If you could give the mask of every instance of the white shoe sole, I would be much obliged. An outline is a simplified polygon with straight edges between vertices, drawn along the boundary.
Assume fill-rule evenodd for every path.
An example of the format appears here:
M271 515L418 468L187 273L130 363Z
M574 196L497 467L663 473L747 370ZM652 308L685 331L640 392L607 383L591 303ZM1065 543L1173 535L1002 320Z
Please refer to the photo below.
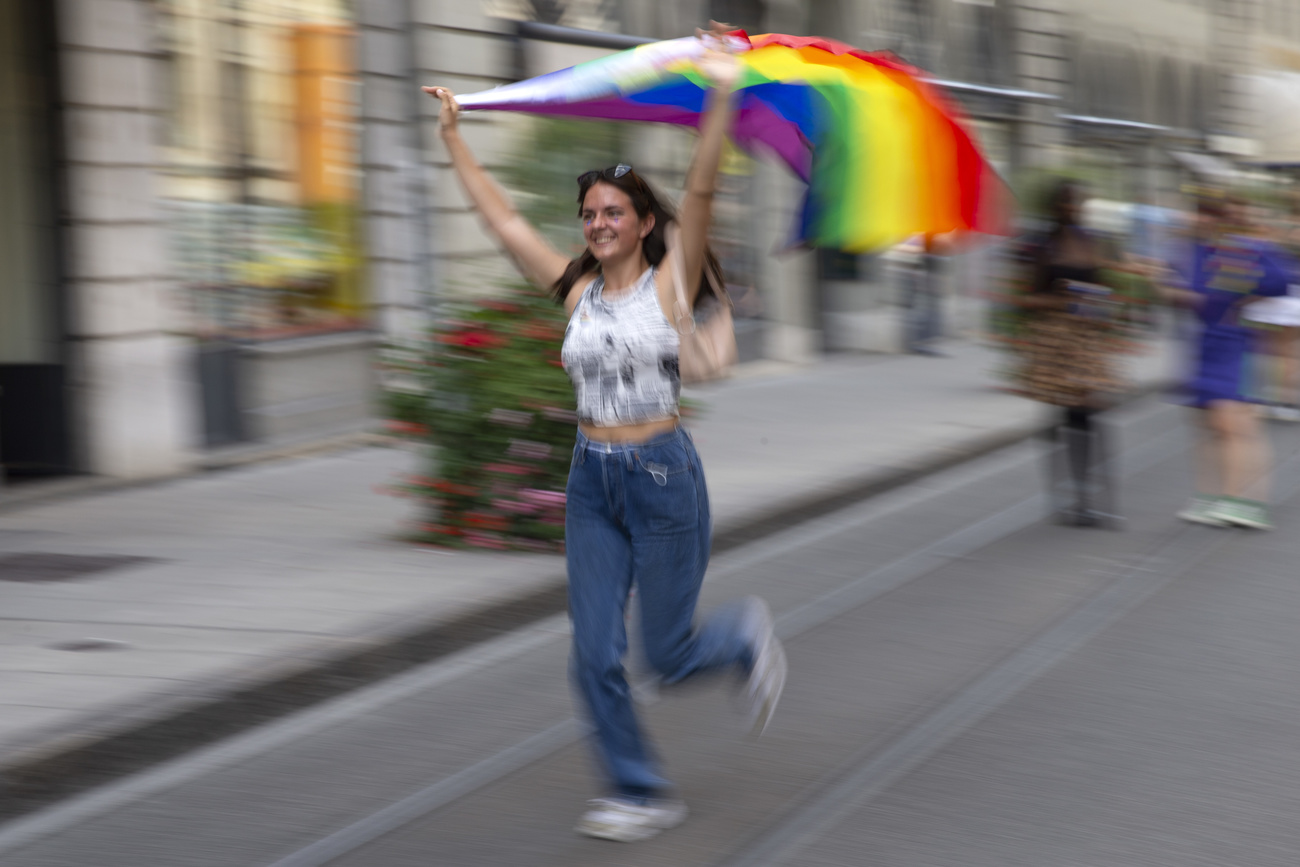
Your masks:
M643 810L611 806L592 809L580 819L574 830L581 835L618 842L635 842L651 838L662 831L677 827L684 822L689 812L685 804L680 802L670 806Z
M1256 521L1248 518L1234 517L1231 518L1225 517L1221 519L1221 526L1232 526L1250 529L1261 530L1270 530L1275 527L1271 522L1265 521Z
M1197 513L1181 512L1176 515L1181 520L1192 523L1208 526L1222 527L1229 526L1226 522L1211 515Z
M752 596L747 602L748 606L745 617L745 629L762 640L756 651L753 667L747 685L747 695L750 705L750 726L752 734L760 736L765 732L782 695L788 671L788 664L783 647L774 634L774 625L770 610L765 601Z
M762 686L764 694L758 704L751 729L754 736L763 736L778 705L783 691L788 671L788 663L783 647L777 639L772 638L767 651L771 658L769 662L769 672Z
M576 832L585 836L617 842L636 842L651 838L659 833L664 829L650 825L638 825L582 819L575 827Z

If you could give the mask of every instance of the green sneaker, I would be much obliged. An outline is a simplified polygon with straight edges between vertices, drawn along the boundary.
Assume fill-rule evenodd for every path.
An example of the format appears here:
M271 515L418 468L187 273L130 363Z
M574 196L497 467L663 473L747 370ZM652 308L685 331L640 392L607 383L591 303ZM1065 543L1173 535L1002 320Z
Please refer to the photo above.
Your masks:
M1220 498L1217 505L1209 514L1224 524L1262 530L1269 530L1273 528L1266 504L1257 501L1228 497Z
M1225 521L1216 515L1220 502L1220 498L1197 494L1191 501L1176 517L1189 522L1221 527L1226 525Z

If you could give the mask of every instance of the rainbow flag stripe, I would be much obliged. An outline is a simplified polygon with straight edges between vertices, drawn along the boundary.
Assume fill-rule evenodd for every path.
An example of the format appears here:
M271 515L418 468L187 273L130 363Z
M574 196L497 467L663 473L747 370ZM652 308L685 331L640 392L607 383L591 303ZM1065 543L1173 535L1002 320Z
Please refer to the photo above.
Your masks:
M1006 234L1010 200L1007 188L981 154L960 111L922 78L919 71L888 55L865 52L828 39L771 34L750 37L740 31L731 35L740 53L739 105L731 133L734 142L749 153L775 153L808 185L796 240L809 245L858 252L882 249L918 233L972 232ZM697 125L708 85L694 63L705 49L699 39L687 38L648 44L540 77L458 98L465 109L496 109L596 118Z

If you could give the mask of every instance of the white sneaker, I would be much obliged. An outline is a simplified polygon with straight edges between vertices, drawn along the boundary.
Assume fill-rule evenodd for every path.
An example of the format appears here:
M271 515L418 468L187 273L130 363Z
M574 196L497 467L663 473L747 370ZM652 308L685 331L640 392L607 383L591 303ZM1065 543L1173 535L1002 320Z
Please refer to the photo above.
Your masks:
M1185 521L1211 526L1222 527L1227 525L1225 521L1216 514L1219 503L1219 498L1197 494L1183 510L1177 513L1177 517Z
M682 823L689 814L685 803L679 800L652 799L643 804L622 798L601 798L589 801L589 808L575 827L575 831L583 835L620 842L634 842L650 838L663 830L674 828Z
M751 641L754 660L746 687L750 722L753 733L760 735L765 731L783 691L788 669L787 659L780 641L775 637L771 612L766 603L758 597L747 597L744 601L745 609L742 615L742 628Z
M1228 497L1222 497L1210 515L1226 525L1262 530L1272 530L1273 526L1267 505L1261 502Z

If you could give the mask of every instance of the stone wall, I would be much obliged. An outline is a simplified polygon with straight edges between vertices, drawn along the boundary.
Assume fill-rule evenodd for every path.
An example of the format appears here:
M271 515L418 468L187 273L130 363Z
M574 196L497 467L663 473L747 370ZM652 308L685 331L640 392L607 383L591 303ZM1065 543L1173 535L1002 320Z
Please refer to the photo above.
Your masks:
M136 478L172 474L189 465L197 427L195 388L176 287L168 275L168 261L157 196L159 113L159 78L153 46L153 4L145 0L57 0L66 164L63 168L69 217L66 238L70 338L72 345L75 422L83 469L104 475Z
M418 319L422 304L421 292L428 292L426 247L417 231L426 211L421 200L423 180L420 170L419 148L412 122L414 103L411 93L411 53L405 0L370 0L358 5L358 63L362 89L361 105L363 192L366 249L368 260L368 284L376 327L388 334L400 334L412 329L411 318Z

